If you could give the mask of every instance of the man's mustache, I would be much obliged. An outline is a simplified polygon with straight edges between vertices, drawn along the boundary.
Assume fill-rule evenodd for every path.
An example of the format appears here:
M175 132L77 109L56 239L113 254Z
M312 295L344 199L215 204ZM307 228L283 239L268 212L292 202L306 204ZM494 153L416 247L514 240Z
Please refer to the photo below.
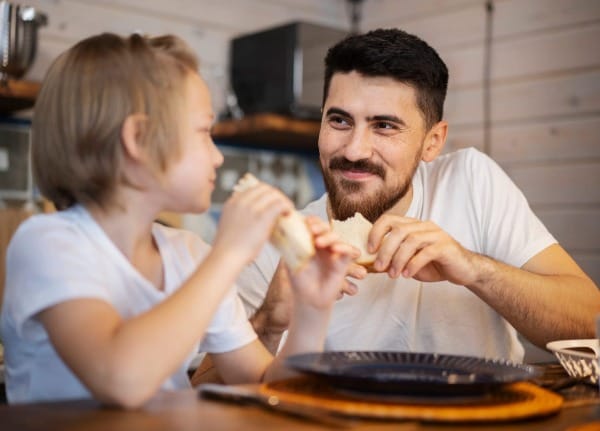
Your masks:
M329 170L343 170L358 171L368 173L379 176L382 178L385 178L385 170L381 166L371 163L368 159L363 159L355 161L350 161L343 157L338 157L330 160L329 165Z

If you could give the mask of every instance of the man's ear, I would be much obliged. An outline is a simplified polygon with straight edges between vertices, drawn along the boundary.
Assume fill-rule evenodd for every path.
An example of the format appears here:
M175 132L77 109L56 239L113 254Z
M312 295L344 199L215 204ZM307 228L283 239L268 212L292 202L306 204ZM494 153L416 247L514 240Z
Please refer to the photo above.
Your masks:
M421 159L426 162L429 162L433 160L440 154L444 147L446 141L448 128L448 123L445 121L438 121L427 133L424 142Z
M140 140L143 135L145 126L146 117L141 114L133 114L126 117L121 129L121 142L123 146L125 154L132 159L136 161L139 161L143 159L145 154L143 149L140 145Z

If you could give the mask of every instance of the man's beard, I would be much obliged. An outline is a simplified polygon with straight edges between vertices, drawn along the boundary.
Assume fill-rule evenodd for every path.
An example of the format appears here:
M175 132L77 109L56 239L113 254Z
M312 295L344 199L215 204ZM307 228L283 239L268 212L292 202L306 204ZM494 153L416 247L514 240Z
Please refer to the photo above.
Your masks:
M420 159L418 151L408 174L398 186L389 190L384 189L374 191L369 195L360 193L364 186L362 183L341 178L335 179L329 172L336 170L352 170L371 173L380 177L385 182L387 174L384 168L365 159L352 162L343 157L334 158L330 160L327 172L321 167L325 185L330 203L333 218L337 220L344 220L359 212L367 219L373 223L384 213L391 208L409 192L412 180Z

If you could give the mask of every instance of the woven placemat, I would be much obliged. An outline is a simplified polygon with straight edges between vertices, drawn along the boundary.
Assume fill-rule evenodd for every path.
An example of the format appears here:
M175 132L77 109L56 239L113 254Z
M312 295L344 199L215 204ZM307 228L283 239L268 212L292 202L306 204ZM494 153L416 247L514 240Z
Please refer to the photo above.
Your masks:
M532 383L522 382L507 385L495 391L480 397L456 401L448 399L446 401L438 399L430 402L422 398L403 401L396 398L392 401L374 399L373 397L342 393L323 382L313 378L302 377L263 384L259 389L261 393L270 396L277 396L280 400L328 410L337 414L356 417L387 419L416 420L435 422L485 422L512 421L529 418L546 416L557 413L562 408L563 398Z

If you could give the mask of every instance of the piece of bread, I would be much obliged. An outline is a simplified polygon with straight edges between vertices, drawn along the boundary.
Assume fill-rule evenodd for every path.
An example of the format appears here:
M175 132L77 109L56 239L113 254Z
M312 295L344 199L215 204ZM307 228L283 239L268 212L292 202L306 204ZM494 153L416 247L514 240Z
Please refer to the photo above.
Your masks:
M315 253L315 249L313 241L313 237L305 222L304 216L297 211L293 211L286 215L279 217L270 238L271 243L277 248L281 255L281 257L291 270L295 271L302 267ZM247 190L259 184L259 180L252 174L246 173L233 188L234 192Z
M354 261L360 265L365 266L368 270L372 270L372 265L377 255L367 251L367 241L372 225L361 213L357 212L351 217L343 221L337 220L332 220L331 225L333 231L345 242L355 247L361 251L360 256Z

